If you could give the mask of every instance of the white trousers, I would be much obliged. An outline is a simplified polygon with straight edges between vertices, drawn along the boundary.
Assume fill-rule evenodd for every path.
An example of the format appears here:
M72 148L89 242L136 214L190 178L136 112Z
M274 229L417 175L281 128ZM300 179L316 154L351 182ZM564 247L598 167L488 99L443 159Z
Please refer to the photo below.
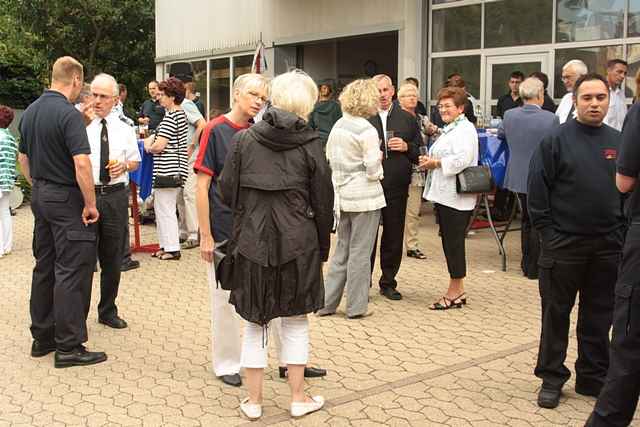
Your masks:
M308 319L306 315L301 316L285 317L281 319L281 325L279 337L282 345L279 356L280 364L285 365L293 364L296 365L306 365L308 360L309 346L309 326ZM263 327L254 323L246 322L242 348L241 365L246 368L266 368L268 365L268 340L265 340L265 331Z
M244 320L236 313L234 306L229 303L229 298L230 292L216 286L215 270L212 263L207 263L207 271L210 290L211 300L212 344L212 357L213 369L216 376L231 375L239 373L241 365L241 357L242 341L241 337Z
M196 189L197 177L190 164L188 177L183 188L178 196L177 206L180 218L179 225L179 236L191 240L198 240L198 225L195 193L196 195Z
M178 222L176 214L176 208L177 198L181 188L162 188L160 189L154 189L154 206L159 244L160 248L167 252L180 251Z
M10 192L0 192L0 256L11 251L12 247L12 220L10 212Z

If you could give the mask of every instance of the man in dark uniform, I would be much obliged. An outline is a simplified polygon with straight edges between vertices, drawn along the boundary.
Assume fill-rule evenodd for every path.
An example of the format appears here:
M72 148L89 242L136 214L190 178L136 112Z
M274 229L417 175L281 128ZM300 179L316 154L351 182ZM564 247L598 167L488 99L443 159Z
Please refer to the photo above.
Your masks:
M384 178L382 184L387 205L381 212L383 228L380 246L380 263L382 274L379 281L380 293L390 300L400 300L403 296L396 290L397 284L395 277L399 270L401 263L403 251L405 219L408 194L412 171L411 164L417 162L419 146L421 145L421 135L415 118L392 102L394 88L391 79L386 75L377 75L372 78L377 85L380 96L379 112L368 119L378 132L381 143L381 148L383 155ZM375 261L376 245L374 245L372 256L372 271Z
M523 106L523 101L520 97L519 90L520 85L524 79L524 74L519 71L513 71L508 82L509 92L498 99L497 106L497 115L503 119L505 112L511 109Z
M541 237L541 253L539 261L539 283L542 311L542 331L535 375L543 381L538 397L538 406L551 409L558 405L562 387L571 375L565 364L571 311L578 293L580 297L577 326L578 356L576 363L576 393L589 396L598 396L603 385L609 364L609 330L611 326L616 278L624 231L621 197L615 186L615 162L621 139L620 132L602 123L609 105L609 90L606 80L598 74L587 74L576 81L574 98L577 120L570 120L545 137L532 157L528 181L528 204L531 221Z
M96 244L95 223L98 219L91 163L89 157L90 150L82 114L72 105L83 87L83 66L72 57L61 57L53 64L51 88L25 110L20 126L21 137L19 158L24 176L32 183L32 210L35 217L33 247L36 264L33 272L30 305L33 342L31 352L32 357L41 357L55 350L55 368L102 363L108 357L102 352L88 352L82 344L87 341L86 314L89 307L93 272L96 260Z
M615 305L613 317L613 334L610 351L610 363L607 377L592 414L586 425L590 427L609 426L626 426L630 425L636 409L640 392L640 214L640 189L637 184L638 177L640 173L640 104L634 104L626 115L622 131L623 139L617 163L616 185L622 193L632 192L627 205L627 217L629 226L625 241L621 266L615 292Z
M148 90L150 97L150 99L144 101L141 107L138 120L139 124L148 126L149 132L154 134L157 127L164 117L165 109L160 104L159 97L158 82L154 80L148 83Z

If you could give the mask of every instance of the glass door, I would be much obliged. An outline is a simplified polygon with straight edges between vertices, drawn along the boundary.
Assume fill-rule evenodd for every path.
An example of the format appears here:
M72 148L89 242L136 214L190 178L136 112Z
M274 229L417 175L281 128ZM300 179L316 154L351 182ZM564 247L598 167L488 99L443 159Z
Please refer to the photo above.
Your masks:
M483 98L484 102L483 109L485 113L483 118L486 120L488 115L496 116L498 98L505 94L509 93L508 81L512 72L519 71L523 73L525 78L535 71L542 71L549 77L550 81L549 86L552 87L552 80L553 76L549 71L549 52L538 53L510 55L486 56L486 76L483 89Z

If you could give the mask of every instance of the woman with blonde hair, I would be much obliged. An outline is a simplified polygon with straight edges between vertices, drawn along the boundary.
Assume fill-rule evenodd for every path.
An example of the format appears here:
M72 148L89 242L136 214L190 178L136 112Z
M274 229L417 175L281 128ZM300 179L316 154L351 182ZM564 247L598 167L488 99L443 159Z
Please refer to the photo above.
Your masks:
M337 232L338 236L336 250L331 260L325 285L325 307L317 313L324 316L334 314L339 304L346 285L347 291L346 317L351 319L360 318L371 313L367 311L371 266L371 255L380 218L380 209L386 205L384 194L380 181L383 177L378 135L376 130L366 119L377 112L379 94L375 83L371 80L356 80L345 87L339 98L342 108L343 116L335 124L329 135L327 146L327 157L331 166L334 191L334 214L337 221Z
M329 170L318 133L309 127L307 119L317 99L317 86L309 76L298 70L279 75L272 81L271 94L272 107L265 112L261 121L246 130L238 131L226 159L220 180L220 187L224 201L233 211L233 228L228 245L235 248L232 288L229 302L234 305L237 313L246 320L240 364L245 370L249 396L241 402L241 411L247 418L256 419L262 416L262 386L268 358L267 328L271 320L281 318L281 360L286 363L291 394L291 416L299 417L318 410L325 404L322 396L308 397L304 390L304 370L308 360L309 346L309 328L307 314L319 310L325 302L321 263L328 259L332 221L333 194Z

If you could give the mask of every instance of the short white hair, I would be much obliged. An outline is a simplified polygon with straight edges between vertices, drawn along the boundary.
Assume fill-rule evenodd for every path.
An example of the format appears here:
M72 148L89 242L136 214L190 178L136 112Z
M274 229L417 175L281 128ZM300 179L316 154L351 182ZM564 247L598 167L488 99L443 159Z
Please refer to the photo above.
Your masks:
M313 109L317 100L318 94L318 89L316 84L312 78L304 72L300 70L292 70L292 71L282 74L273 79L271 86L271 101L273 106L295 114L300 117L306 120Z
M587 74L588 72L588 68L584 62L580 60L576 59L567 62L562 68L563 72L569 69L573 70L578 76L579 77Z
M519 93L520 97L524 100L528 100L535 99L542 95L544 91L544 87L542 81L535 77L528 77L520 84L519 89Z
M101 82L108 83L106 84L111 84L113 88L113 95L115 96L119 96L119 88L117 80L112 76L106 73L101 73L97 75L96 75L93 80L92 79L91 86L92 86Z
M372 79L376 84L380 82L382 80L386 80L389 84L389 85L393 87L393 82L391 78L388 75L384 74L377 74L372 77Z
M238 76L235 80L232 88L233 96L232 103L236 103L236 92L240 95L245 94L252 90L257 89L264 90L267 96L269 96L269 80L264 76L260 74L254 73L249 73Z

